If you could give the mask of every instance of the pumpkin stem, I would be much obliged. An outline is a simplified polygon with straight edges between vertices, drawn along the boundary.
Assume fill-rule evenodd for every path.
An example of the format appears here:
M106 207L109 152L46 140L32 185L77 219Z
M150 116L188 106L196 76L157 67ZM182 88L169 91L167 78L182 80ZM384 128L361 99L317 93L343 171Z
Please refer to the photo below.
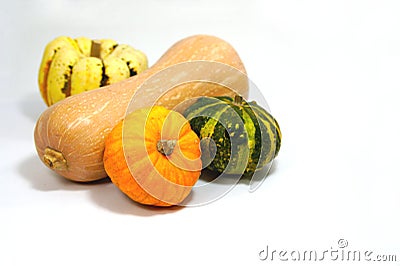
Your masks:
M238 105L241 105L242 103L243 97L239 95L235 95L234 99L234 103Z
M49 147L48 146L45 150L43 157L43 160L46 165L50 168L54 170L66 170L67 168L67 162L62 153L53 149Z
M91 47L90 56L93 57L100 58L100 53L101 43L97 41L92 40L91 45L92 43Z
M177 140L159 140L157 143L157 151L166 156L168 156L172 154L175 146L177 142Z

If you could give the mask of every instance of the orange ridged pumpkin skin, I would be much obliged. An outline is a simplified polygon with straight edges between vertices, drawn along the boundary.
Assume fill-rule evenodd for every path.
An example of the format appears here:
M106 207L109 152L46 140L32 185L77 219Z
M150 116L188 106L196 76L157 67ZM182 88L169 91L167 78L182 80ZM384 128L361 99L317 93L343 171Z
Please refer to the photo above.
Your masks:
M201 174L200 141L195 132L191 130L190 125L186 119L180 114L160 106L136 110L115 126L105 140L104 162L105 170L113 183L124 193L133 200L142 204L158 206L164 206L179 205L188 195ZM174 148L169 151L162 149L161 141L176 141Z

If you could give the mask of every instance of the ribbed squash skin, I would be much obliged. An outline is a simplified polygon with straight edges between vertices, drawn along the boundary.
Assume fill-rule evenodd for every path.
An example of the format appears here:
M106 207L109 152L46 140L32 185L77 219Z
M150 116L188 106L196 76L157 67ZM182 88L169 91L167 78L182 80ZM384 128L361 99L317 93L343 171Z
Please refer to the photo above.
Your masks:
M248 177L274 159L277 155L280 149L281 143L281 132L278 123L275 118L255 102L246 102L240 97L234 99L230 97L202 97L198 99L199 100L187 109L184 115L190 122L191 127L202 140L201 144L203 165L211 161L207 168L220 173L233 174L241 174Z
M47 44L41 62L38 79L41 95L46 104L49 106L70 96L74 95L118 82L140 73L148 68L148 63L146 55L142 52L132 47L125 44L119 44L115 41L110 39L103 39L95 41L85 37L80 37L75 39L65 36L61 36L56 38Z
M191 129L187 120L180 114L160 106L153 107L137 110L130 114L122 121L116 125L107 137L105 142L104 161L105 169L111 180L120 190L133 200L141 204L159 206L179 205L189 194L200 175L202 167L200 157L199 138ZM159 152L157 148L157 142L163 138L169 140L174 139L178 142L172 153L166 156Z

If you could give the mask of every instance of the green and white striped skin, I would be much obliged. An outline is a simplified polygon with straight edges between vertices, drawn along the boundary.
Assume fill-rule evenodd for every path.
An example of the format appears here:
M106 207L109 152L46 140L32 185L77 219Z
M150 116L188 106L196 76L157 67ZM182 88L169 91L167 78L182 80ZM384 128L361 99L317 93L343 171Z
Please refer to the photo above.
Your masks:
M236 96L235 99L228 97L201 97L185 111L184 115L190 122L192 128L197 134L201 140L201 145L203 165L207 165L209 169L220 173L233 174L242 174L246 177L251 177L255 171L262 168L276 157L279 151L281 143L281 133L277 120L263 108L254 101L250 102L246 102L240 96Z

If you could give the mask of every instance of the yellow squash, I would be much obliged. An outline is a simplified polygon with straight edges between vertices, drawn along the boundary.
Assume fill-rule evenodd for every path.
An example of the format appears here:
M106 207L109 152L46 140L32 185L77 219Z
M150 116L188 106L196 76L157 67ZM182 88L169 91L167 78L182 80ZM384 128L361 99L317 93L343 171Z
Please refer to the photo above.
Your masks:
M142 52L124 44L118 44L115 40L105 39L96 41L83 37L73 39L69 37L62 36L55 39L48 44L45 49L39 71L39 86L42 97L47 105L49 106L69 96L121 81L142 72L148 67L148 63L146 55Z

